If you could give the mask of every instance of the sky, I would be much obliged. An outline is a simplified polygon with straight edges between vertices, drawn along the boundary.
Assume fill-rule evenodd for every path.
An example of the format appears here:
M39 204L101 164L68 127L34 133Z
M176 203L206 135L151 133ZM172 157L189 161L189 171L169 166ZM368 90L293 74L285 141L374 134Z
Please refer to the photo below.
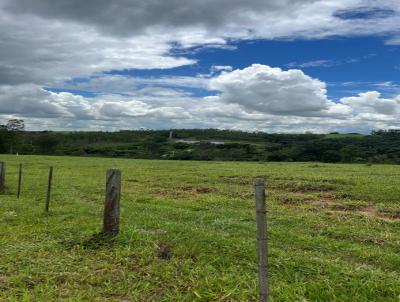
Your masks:
M189 1L171 0L0 0L0 125L14 118L24 119L28 130L90 130L113 131L132 129L210 128L287 133L369 132L373 130L400 128L400 0L193 0Z

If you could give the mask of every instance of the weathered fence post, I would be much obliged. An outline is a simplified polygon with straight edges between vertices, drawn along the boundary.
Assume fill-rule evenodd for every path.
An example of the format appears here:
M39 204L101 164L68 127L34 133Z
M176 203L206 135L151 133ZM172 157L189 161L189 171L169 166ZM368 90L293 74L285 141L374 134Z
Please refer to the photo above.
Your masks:
M107 170L106 177L106 182L105 205L104 209L103 230L103 234L110 236L116 236L119 232L120 201L121 187L121 171L117 169L111 169Z
M255 191L256 209L257 231L258 258L259 280L259 288L260 302L268 302L269 298L268 281L268 266L267 227L266 215L265 192L265 182L264 178L257 178L255 182Z
M0 193L4 193L5 191L5 171L6 167L5 162L0 162Z
M22 163L20 163L19 166L18 184L17 193L17 198L21 197L20 196L21 191L22 179Z
M48 212L49 210L50 201L51 197L52 181L53 172L53 168L52 165L49 169L48 181L47 194L46 199L45 212Z

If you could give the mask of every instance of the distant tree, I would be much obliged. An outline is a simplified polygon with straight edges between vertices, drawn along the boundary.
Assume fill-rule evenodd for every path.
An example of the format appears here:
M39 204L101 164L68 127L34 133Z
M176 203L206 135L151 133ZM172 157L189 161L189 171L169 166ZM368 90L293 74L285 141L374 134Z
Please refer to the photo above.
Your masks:
M20 119L13 119L9 120L6 126L7 130L10 131L24 131L25 129L25 125L24 120Z
M7 132L6 139L8 142L10 153L14 153L15 146L17 146L19 141L19 133L25 130L25 125L24 120L20 119L12 119L7 122L6 127Z
M0 125L0 153L4 153L7 152L7 135L8 137L7 133L7 129L6 125Z

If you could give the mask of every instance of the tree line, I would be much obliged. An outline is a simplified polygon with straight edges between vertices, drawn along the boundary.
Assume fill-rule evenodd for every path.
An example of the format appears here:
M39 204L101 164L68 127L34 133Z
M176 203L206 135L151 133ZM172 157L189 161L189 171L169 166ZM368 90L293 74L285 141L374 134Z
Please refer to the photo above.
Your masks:
M22 120L11 120L6 125L0 126L0 153L84 156L118 157L150 159L205 160L258 161L279 161L322 162L335 163L339 162L352 163L383 163L400 164L400 130L381 130L372 132L368 135L330 133L332 134L276 134L261 132L251 132L211 129L174 129L172 139L170 139L170 130L129 130L116 132L86 131L79 132L45 131L24 131L24 124Z

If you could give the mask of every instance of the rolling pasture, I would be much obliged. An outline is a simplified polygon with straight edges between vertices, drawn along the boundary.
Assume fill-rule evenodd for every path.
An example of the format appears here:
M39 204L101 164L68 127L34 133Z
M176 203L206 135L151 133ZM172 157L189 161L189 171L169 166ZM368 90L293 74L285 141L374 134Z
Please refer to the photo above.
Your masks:
M271 301L400 301L400 166L389 165L290 163L200 162L91 158L0 155L0 161L7 162L6 192L0 196L0 301L120 301L257 301L257 270L254 177L265 176L267 191L270 284ZM122 169L121 232L115 239L105 238L97 234L101 231L104 200L105 172L109 167ZM53 191L48 213L44 213L47 185L48 166L54 166ZM19 162L24 165L21 198L16 197Z

